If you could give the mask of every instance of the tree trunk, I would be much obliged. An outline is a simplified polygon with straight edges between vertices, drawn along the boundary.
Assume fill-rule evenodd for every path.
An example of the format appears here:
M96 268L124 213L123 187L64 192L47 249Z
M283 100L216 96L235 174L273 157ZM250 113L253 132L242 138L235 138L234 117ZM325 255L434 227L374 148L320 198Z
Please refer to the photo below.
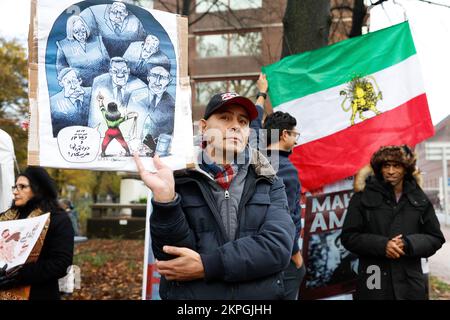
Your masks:
M190 12L191 2L193 1L189 0L183 0L182 12L181 13L182 15L189 16Z
M284 29L282 57L294 54L316 49L327 45L330 25L330 0L288 0L283 22Z
M349 35L350 38L358 36L362 34L362 28L367 9L365 5L364 4L364 0L355 0L354 3L352 19L352 28Z

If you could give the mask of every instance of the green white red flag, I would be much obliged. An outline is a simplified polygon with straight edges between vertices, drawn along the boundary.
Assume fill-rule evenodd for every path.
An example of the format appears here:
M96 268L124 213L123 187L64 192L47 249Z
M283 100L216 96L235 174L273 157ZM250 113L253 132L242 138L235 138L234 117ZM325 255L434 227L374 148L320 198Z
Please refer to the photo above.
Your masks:
M304 188L311 190L355 174L363 166L368 163L372 154L382 145L401 144L415 145L434 134L418 60L408 21L395 26L344 41L313 51L287 57L276 63L262 68L269 82L269 94L275 110L288 112L297 119L297 127L301 133L299 145L294 148L291 160L298 169L300 179Z

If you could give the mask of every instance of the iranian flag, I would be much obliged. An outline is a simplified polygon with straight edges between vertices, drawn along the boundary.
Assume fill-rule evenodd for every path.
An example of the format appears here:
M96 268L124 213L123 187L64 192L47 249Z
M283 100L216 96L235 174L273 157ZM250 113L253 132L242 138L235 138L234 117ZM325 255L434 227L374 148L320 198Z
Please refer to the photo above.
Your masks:
M434 131L429 111L418 59L408 23L405 22L385 29L343 41L327 47L297 55L287 57L276 63L262 68L269 82L269 94L276 111L288 112L297 119L297 127L301 133L299 145L294 148L291 160L298 169L301 182L305 189L311 190L355 174L360 168L369 163L371 155L382 145L403 144L414 145L433 135Z

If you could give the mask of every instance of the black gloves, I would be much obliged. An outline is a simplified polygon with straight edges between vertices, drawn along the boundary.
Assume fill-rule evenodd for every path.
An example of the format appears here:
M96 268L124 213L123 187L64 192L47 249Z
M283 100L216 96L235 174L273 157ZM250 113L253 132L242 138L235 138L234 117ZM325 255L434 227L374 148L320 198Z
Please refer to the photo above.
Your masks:
M7 271L7 264L5 264L0 270L0 290L5 290L10 289L16 286L17 282L17 276L19 272L19 271L22 267L22 265L17 266Z

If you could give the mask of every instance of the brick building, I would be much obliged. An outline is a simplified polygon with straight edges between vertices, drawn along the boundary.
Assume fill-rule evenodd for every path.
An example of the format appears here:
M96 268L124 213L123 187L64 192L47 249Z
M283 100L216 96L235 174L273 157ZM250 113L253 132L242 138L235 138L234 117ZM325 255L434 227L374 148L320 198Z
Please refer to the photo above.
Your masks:
M443 174L442 165L442 161L431 161L426 159L425 152L425 144L428 142L450 142L450 116L448 116L438 123L435 127L435 135L432 137L421 143L416 146L416 150L418 157L418 166L422 173L423 177L424 189L433 190L437 190L442 189L442 178ZM448 167L448 172L450 172L449 165Z
M193 120L200 119L211 94L221 91L234 91L249 97L255 97L257 90L255 84L262 66L276 62L280 59L282 47L283 27L282 21L287 0L218 0L199 0L189 18L189 75L191 79L193 115ZM352 22L352 8L354 0L331 0L331 9L330 44L347 38ZM154 8L162 11L177 12L175 0L154 1Z

